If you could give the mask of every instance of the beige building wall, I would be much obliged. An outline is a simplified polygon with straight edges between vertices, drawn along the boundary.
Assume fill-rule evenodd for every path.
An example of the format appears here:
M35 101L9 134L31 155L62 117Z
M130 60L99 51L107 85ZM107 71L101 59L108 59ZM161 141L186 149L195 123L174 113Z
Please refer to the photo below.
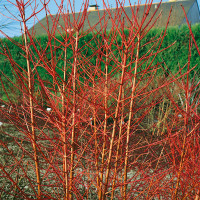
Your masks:
M97 9L97 7L93 6L95 7L89 7L89 11L96 11Z

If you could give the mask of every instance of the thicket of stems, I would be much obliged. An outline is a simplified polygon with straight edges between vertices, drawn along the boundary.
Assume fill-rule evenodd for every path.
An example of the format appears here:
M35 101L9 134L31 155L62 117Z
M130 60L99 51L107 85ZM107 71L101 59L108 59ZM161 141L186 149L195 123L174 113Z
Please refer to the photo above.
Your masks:
M200 105L199 101L200 93L200 82L195 71L199 66L191 66L192 46L194 44L198 53L200 53L188 21L189 34L188 41L189 48L188 57L188 62L175 74L169 71L164 60L158 63L160 53L167 49L161 47L168 27L168 22L161 34L146 42L145 37L154 26L160 15L156 15L160 5L154 10L154 14L149 17L152 1L146 2L142 19L138 19L138 12L141 12L139 4L131 7L132 17L127 16L123 7L123 2L116 1L117 9L110 9L104 1L105 10L104 15L100 15L100 11L95 11L99 17L99 24L89 24L87 31L85 28L88 23L88 1L84 1L81 12L75 14L74 5L70 1L62 2L58 7L58 15L52 15L48 8L48 1L40 2L43 8L36 13L37 9L32 7L33 12L30 18L37 17L38 12L45 11L47 24L46 33L48 39L46 44L41 44L41 37L37 37L27 28L26 8L35 5L31 0L19 0L14 4L21 14L19 20L23 23L22 44L18 43L12 38L7 37L9 41L21 48L21 53L26 59L26 63L18 63L13 58L5 41L1 40L0 53L9 61L13 74L12 79L3 72L0 78L3 91L7 97L7 101L1 100L0 105L1 119L6 125L1 126L0 149L0 199L7 199L100 199L198 199L200 190L199 173L200 160L199 156ZM46 79L41 75L41 71L46 74ZM111 30L108 29L108 23L112 24ZM148 50L141 52L142 47ZM17 96L12 95L13 90ZM190 78L192 72L194 77Z

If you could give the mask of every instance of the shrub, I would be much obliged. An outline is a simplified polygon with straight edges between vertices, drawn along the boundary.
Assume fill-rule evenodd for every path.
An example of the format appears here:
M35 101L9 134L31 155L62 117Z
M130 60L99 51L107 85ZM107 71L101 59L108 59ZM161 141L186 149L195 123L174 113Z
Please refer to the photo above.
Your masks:
M1 114L10 127L2 127L0 168L1 176L0 186L2 199L148 199L157 199L198 198L199 186L199 120L199 80L195 77L190 79L190 73L194 72L195 67L191 67L192 41L190 36L188 43L188 60L185 66L178 66L179 70L175 75L170 70L170 66L163 66L164 61L158 63L161 53L173 45L162 46L167 31L167 27L158 35L152 37L150 41L145 40L145 35L151 30L145 24L154 22L154 17L146 18L152 3L148 3L141 21L137 20L137 12L132 8L133 21L126 16L122 4L118 4L119 8L114 11L106 7L107 18L106 14L99 19L102 28L95 33L95 26L90 25L88 30L82 30L83 26L87 21L87 14L88 1L83 2L83 12L79 12L79 20L72 14L75 18L70 18L63 8L62 2L58 7L58 15L52 16L45 2L42 9L50 15L54 26L46 30L48 39L46 44L41 44L41 39L35 38L33 33L28 30L25 15L26 7L31 5L31 1L19 1L16 5L19 11L23 27L23 43L17 43L14 39L7 37L8 41L19 48L27 63L17 63L10 53L8 45L3 45L0 53L7 57L11 67L14 80L5 76L1 77L4 99L6 94L8 103L1 99L1 104L6 103L6 107L1 107ZM59 37L55 35L58 22L58 16L63 18L65 22ZM13 86L18 96L13 96L6 85ZM112 23L112 29L107 31L107 19ZM84 42L85 34L89 38L89 42ZM141 48L147 48L146 53L141 53ZM126 21L130 21L131 26L126 26ZM69 9L73 11L69 0ZM192 36L191 27L189 31ZM32 17L36 15L34 11Z

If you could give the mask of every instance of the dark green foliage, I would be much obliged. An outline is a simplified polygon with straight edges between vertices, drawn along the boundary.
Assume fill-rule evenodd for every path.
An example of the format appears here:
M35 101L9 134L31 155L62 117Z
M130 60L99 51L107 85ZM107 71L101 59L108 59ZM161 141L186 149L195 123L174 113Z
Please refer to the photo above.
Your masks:
M166 50L158 54L153 63L155 65L159 64L161 66L161 70L157 73L163 73L163 67L166 71L170 71L175 74L181 67L183 73L186 72L188 59L189 39L189 31L186 25L179 28L177 27L169 27L166 33L168 33L164 39L160 49L166 48L175 42L176 43ZM26 60L24 56L25 54L24 50L7 39L2 39L0 49L0 57L1 69L5 75L12 79L14 78L10 63L9 58L4 55L3 46L7 49L9 49L10 56L13 60L18 65L22 68L26 68ZM94 37L91 33L79 39L79 47L82 47L81 52L87 59L96 52L96 56L91 56L92 59L88 59L91 65L95 65L98 54L98 49L102 52L100 47L102 44L102 40L99 35L96 40L90 40ZM63 75L62 69L64 62L64 53L63 46L60 42L64 40L62 36L57 36L58 41L52 42L55 47L57 72L59 73L62 78ZM149 49L151 44L142 46L147 42L157 38L163 33L164 29L157 29L153 28L141 41L140 56L143 56ZM46 62L51 62L51 56L50 49L51 48L47 47L48 41L48 37L43 35L36 38L39 42L36 42L37 48L44 51ZM194 44L192 47L191 67L197 65L195 69L197 74L199 74L199 66L200 58L196 50ZM197 44L200 45L200 24L192 25L192 30L196 40ZM46 74L42 67L38 66L37 70L43 80L51 81L51 74ZM67 62L70 66L73 62L73 47L69 46L67 50ZM37 62L38 57L34 57L34 55L37 55L33 47L30 47L32 51L32 62ZM117 48L113 45L117 44L121 46L121 40L120 35L115 42L114 40L112 47L113 49ZM18 44L22 44L22 37L16 37L12 39ZM109 71L111 71L111 66L116 64L111 59L109 65ZM128 31L125 30L125 37L129 36L128 35ZM105 63L102 62L102 70L104 70ZM71 69L69 66L67 73L71 73ZM117 51L113 51L115 55L117 57L118 52ZM159 45L153 50L156 52ZM141 69L147 66L145 64ZM147 61L150 62L151 60Z

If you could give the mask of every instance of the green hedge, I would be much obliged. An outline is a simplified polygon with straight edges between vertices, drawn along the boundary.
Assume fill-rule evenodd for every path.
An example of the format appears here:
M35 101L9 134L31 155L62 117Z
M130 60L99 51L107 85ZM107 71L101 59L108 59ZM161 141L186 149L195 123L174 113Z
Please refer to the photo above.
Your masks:
M159 54L154 61L154 64L158 63L162 63L162 67L166 68L163 62L164 61L169 70L175 73L179 70L179 67L183 67L187 63L188 59L189 37L189 31L186 25L179 28L177 27L168 27L167 34L163 41L161 49L165 48L170 45L174 42L176 42L174 45ZM26 68L26 61L23 55L25 55L24 51L19 47L7 39L2 39L0 46L0 57L1 69L8 77L13 78L12 67L9 60L3 55L4 53L2 47L2 45L6 46L13 60L22 68ZM59 48L56 49L56 60L59 60L57 64L57 70L61 77L63 73L59 73L61 67L63 66L63 48L57 40L54 45ZM149 41L154 37L158 37L164 29L152 29L146 36L146 37L142 39L141 44L142 45ZM197 52L195 47L193 44L192 51L191 62L191 66L199 65L195 70L199 73L199 66L200 57ZM45 49L48 41L48 36L42 36L35 38L39 41L35 43L38 49ZM197 43L200 47L200 24L192 25L192 30ZM43 79L51 80L51 76L45 73L44 69L42 67L38 67L38 71ZM79 45L80 47L92 39L92 34L89 34L84 37L80 39ZM70 47L67 51L67 56L68 62L73 62L73 52ZM94 52L88 47L84 47L86 48L82 49L85 56L88 57ZM141 57L149 49L148 45L141 48L140 53ZM50 48L48 48L46 52L47 62L51 60ZM12 39L17 43L22 44L22 37L16 37ZM91 41L90 45L97 49L95 41ZM96 56L95 56L89 61L95 64L96 60ZM119 36L116 42L120 44L121 40ZM56 37L61 41L63 41L62 36ZM32 54L37 55L34 50ZM183 70L183 72L186 71L186 66ZM98 38L100 42L102 38ZM39 47L38 43L41 45ZM68 72L70 73L70 68ZM117 54L117 51L114 52ZM109 64L112 66L112 63Z

